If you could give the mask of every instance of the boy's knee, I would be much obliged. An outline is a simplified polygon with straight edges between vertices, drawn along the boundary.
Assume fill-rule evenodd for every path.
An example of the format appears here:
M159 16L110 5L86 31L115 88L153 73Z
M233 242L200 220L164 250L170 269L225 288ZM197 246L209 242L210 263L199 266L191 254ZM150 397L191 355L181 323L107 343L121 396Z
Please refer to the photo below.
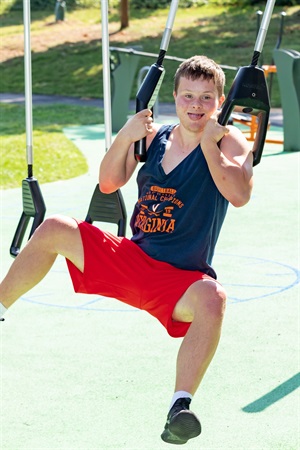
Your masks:
M217 314L223 317L223 316L225 312L227 295L225 290L222 286L217 283L216 286L214 300L215 298Z
M36 232L39 232L39 234L44 234L46 235L50 233L53 233L60 225L62 223L63 217L58 215L54 215L46 218L37 229Z
M226 303L226 293L223 287L214 280L209 280L205 279L197 282L192 285L176 305L172 316L174 320L187 322L191 322L197 319L203 320L202 318L222 320L225 311Z
M209 281L205 283L205 287L204 292L202 289L200 294L199 292L198 311L200 314L204 312L203 309L208 314L217 318L222 319L224 315L226 306L226 292L224 288L220 284L216 282Z
M55 239L63 236L67 234L67 232L77 228L77 224L75 220L61 215L53 215L45 219L42 223L37 229L34 234L36 238L45 241L50 241L54 244Z

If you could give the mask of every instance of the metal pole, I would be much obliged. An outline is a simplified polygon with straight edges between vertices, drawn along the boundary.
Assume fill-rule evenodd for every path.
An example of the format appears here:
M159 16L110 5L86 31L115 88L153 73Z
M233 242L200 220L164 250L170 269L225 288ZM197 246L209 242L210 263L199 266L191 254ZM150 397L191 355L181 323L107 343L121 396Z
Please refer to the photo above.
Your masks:
M179 2L179 0L172 0L171 3L169 12L166 25L162 39L160 49L163 50L167 51L168 48L173 26Z
M32 177L33 154L32 147L32 127L33 129L32 120L32 86L31 63L31 53L30 30L30 24L31 20L30 15L30 0L23 0L23 10L24 32L24 63L25 85L25 109L26 131L26 155L28 167L28 177Z
M112 124L111 113L111 95L110 72L109 43L108 16L108 0L101 0L101 6L102 28L102 59L103 81L104 114L105 136L105 147L107 151L111 145Z
M268 29L272 14L273 10L276 0L268 0L266 6L262 19L258 35L256 41L254 50L260 53L261 53L264 43Z
M281 44L283 33L284 23L284 19L286 15L286 12L284 11L283 10L280 14L280 24L279 33L275 48L278 49L279 49Z

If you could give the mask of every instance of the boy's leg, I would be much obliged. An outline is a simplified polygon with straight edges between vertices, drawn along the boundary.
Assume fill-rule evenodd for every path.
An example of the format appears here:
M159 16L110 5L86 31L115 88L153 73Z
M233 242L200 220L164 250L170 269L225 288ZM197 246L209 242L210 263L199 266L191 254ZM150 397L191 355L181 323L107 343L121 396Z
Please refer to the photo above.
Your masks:
M189 288L177 304L174 310L173 319L184 321L191 321L192 323L180 347L177 359L177 366L175 390L183 390L189 392L193 395L196 391L215 353L220 337L223 318L225 310L226 296L225 292L221 285L216 282L208 280L203 280L195 283Z
M12 264L6 276L0 284L0 300L6 309L9 307L21 296L40 282L49 271L53 264L58 254L70 259L79 270L83 271L84 263L84 255L80 233L77 222L73 219L62 216L54 216L47 219L40 225L31 238Z
M208 280L203 280L195 283L190 287L176 305L173 314L174 320L192 323L180 347L177 358L177 363L175 392L184 391L192 395L194 395L215 353L220 338L222 322L225 309L226 294L222 287L216 282ZM169 413L165 429L162 435L162 439L167 442L175 444L183 444L188 440L200 434L201 430L200 422L194 414L189 411L190 398L180 398L174 404Z

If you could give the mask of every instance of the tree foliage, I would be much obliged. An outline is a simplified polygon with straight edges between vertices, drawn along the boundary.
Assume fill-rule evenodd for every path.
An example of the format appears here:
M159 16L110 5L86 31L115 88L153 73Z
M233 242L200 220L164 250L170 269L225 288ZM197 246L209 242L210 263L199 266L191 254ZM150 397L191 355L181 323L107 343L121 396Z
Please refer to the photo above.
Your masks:
M222 0L180 0L179 6L187 8L187 7L200 6L209 2L215 4L224 4L235 6L261 5L262 1L260 0L225 0L225 2ZM170 4L170 0L128 0L128 8L140 9L144 8L153 10L161 8L167 8ZM100 6L100 0L65 0L67 8L68 9L89 7L93 6L95 7ZM31 10L54 10L56 2L56 0L31 0ZM299 0L276 0L276 6L288 6L297 5ZM23 0L15 0L11 2L11 10L23 10ZM110 7L121 7L126 3L122 0L108 0Z

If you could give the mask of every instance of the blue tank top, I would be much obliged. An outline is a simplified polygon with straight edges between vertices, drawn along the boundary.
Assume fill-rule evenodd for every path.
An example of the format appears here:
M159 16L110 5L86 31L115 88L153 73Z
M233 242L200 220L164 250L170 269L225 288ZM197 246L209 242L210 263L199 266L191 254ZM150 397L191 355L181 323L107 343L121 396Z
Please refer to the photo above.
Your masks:
M138 192L138 199L133 212L130 223L133 234L132 240L152 258L169 263L176 267L188 270L199 270L215 278L216 274L211 265L215 247L228 207L228 202L218 190L209 171L205 158L199 145L167 175L164 171L161 164L163 159L167 142L174 125L163 125L158 131L147 152L147 160L137 174Z

